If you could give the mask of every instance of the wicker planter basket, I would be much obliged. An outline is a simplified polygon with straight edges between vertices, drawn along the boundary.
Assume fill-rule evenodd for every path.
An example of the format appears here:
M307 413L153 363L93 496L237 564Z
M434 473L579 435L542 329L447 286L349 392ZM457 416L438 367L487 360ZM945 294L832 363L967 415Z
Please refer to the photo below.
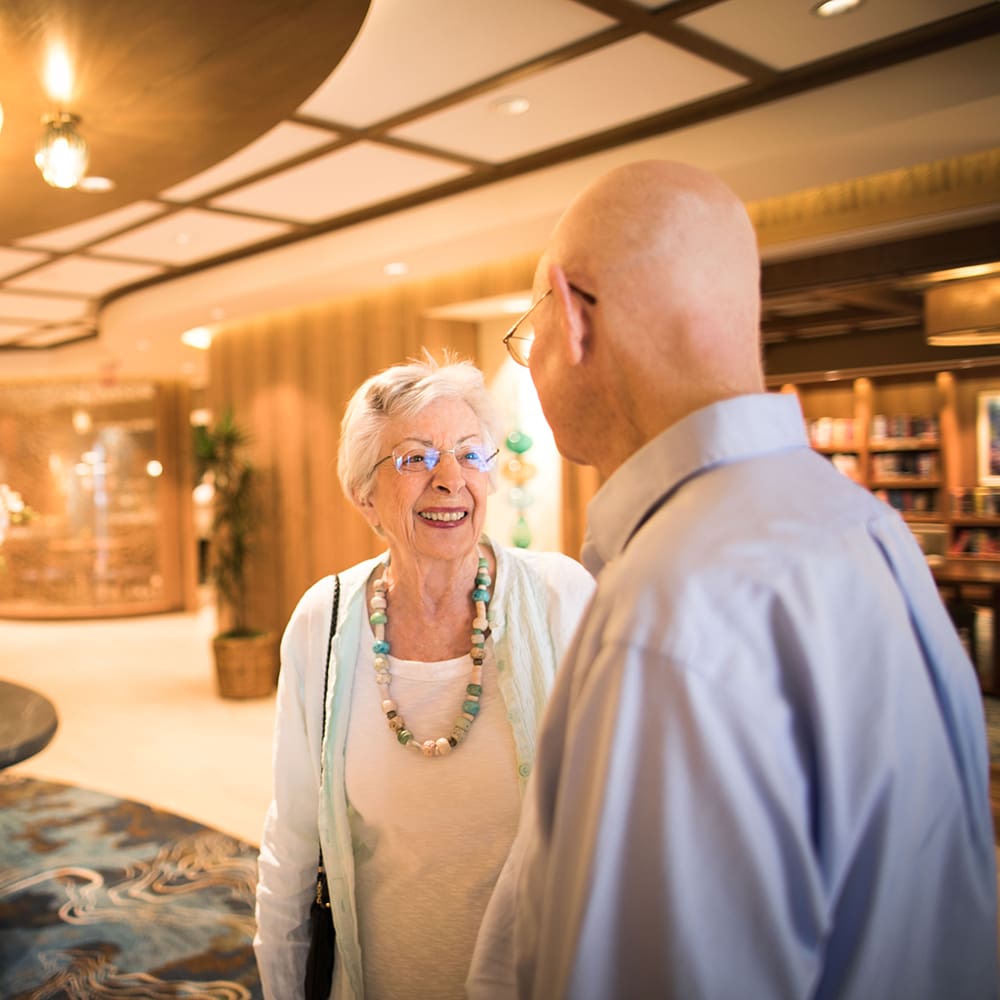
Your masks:
M237 699L263 697L269 695L274 689L278 669L280 636L272 631L257 636L245 637L214 637L213 642L219 696Z

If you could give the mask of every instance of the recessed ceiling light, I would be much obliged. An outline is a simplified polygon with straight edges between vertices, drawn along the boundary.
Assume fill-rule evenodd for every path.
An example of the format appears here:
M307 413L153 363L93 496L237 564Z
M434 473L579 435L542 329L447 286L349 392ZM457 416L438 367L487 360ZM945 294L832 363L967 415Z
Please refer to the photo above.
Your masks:
M76 186L78 190L90 193L100 193L113 190L115 186L115 182L110 178L98 176L85 176L78 182Z
M174 238L176 244L181 246L188 245L191 241L191 234L183 231L177 233Z
M210 346L213 335L211 330L206 327L195 327L182 333L180 339L185 345L202 350L207 350Z
M820 17L826 18L840 15L848 12L858 7L864 0L823 0L813 7L813 13Z
M490 105L490 109L498 114L509 116L517 116L526 113L530 108L531 104L527 98L520 96L512 96L495 100Z
M406 262L397 261L388 263L383 268L383 273L387 276L400 276L409 273L409 266Z

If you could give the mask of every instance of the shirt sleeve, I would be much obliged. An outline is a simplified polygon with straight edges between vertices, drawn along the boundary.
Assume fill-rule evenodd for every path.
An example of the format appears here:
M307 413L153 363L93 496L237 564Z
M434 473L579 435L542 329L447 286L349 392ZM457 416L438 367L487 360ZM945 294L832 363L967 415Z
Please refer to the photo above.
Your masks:
M591 998L741 996L748 981L763 997L806 997L817 974L823 917L822 892L811 843L807 782L788 707L778 691L740 683L741 665L730 660L721 671L694 669L626 644L602 646L592 664L577 677L562 676L542 740L546 763L536 772L535 831L519 874L516 939L531 942L532 968L520 966L521 996Z
M318 630L318 610L311 615L300 608L294 615L282 639L273 754L273 797L266 816L259 859L256 910L257 928L254 947L266 1000L285 1000L302 994L308 945L309 905L314 895L319 846L318 807L320 751L318 730L321 714L323 650L312 632ZM319 668L307 672L305 663L318 655ZM314 727L307 725L307 709L317 715ZM313 690L318 675L320 688Z

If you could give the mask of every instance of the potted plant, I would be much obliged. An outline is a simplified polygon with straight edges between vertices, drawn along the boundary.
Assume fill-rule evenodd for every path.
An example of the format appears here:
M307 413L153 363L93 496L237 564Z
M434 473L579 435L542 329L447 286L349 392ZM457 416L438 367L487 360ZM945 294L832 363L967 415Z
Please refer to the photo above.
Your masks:
M275 633L252 628L249 623L246 561L255 526L253 487L254 471L245 454L249 435L236 422L230 409L213 426L196 428L195 449L201 478L209 480L214 487L213 516L209 563L211 578L215 586L219 633L212 639L219 693L224 697L245 698L265 696L273 690L277 672L279 639Z

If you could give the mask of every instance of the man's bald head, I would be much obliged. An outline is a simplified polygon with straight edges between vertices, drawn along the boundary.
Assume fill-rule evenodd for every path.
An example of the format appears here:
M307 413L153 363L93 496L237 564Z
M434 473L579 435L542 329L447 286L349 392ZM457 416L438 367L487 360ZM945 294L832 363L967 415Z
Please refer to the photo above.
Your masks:
M692 410L726 397L763 390L759 340L759 261L754 231L744 208L734 193L715 176L687 165L664 161L644 161L623 166L603 176L573 202L557 225L537 271L536 292L558 283L557 271L598 298L598 307L587 313L589 359L596 368L588 372L588 392L593 393L595 384L613 388L602 404L623 400L621 418L639 437L651 437Z

